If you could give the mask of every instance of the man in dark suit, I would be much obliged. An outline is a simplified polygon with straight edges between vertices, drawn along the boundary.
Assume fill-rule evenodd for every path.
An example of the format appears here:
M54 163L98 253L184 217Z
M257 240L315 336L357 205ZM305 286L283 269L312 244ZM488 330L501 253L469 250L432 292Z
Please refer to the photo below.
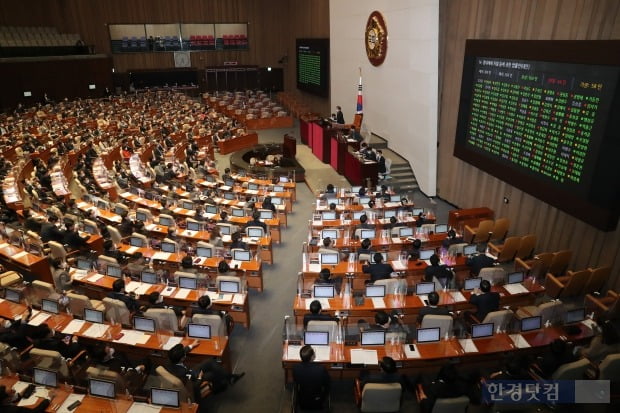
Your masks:
M58 218L55 214L48 217L48 222L43 223L41 226L41 230L40 235L43 242L55 241L58 242L63 243L64 239L64 232L57 228L56 225Z
M125 283L123 279L118 279L113 282L113 291L108 294L108 297L114 299L124 302L130 312L134 312L138 310L138 305L137 301L133 298L125 294L124 290L125 286Z
M379 174L385 174L386 172L386 162L381 150L377 150L376 153L376 160L378 164L378 170Z
M265 234L267 234L267 226L264 222L260 221L260 212L255 210L252 214L252 220L248 221L246 225L245 224L245 228L252 226L257 226L263 228Z
M384 356L379 363L380 369L380 373L374 373L370 374L366 371L363 371L360 376L361 390L368 383L400 383L405 389L405 383L402 375L398 373L395 361L390 356Z
M338 319L330 315L321 313L322 307L318 300L313 300L310 304L309 311L310 309L310 313L304 315L303 322L304 328L306 328L309 321L338 321Z
M178 344L172 347L169 352L169 363L165 367L169 372L177 377L185 383L191 379L197 400L200 396L200 384L204 381L210 382L213 390L216 393L222 392L227 388L229 384L234 384L245 375L245 373L237 374L230 374L213 359L205 361L191 368L185 365L186 354L199 345L199 341L196 341L185 348L182 344Z
M446 265L439 265L440 259L438 255L434 254L429 259L431 265L426 267L425 272L425 279L428 281L432 281L434 277L441 282L442 286L447 286L453 278L453 274Z
M64 236L63 243L67 245L72 249L82 249L88 247L87 242L90 237L81 237L75 228L75 222L65 222L66 230Z
M367 264L362 267L364 273L370 274L370 281L374 283L375 281L383 279L389 279L391 275L394 271L391 265L383 263L383 257L381 253L377 253L373 256L374 264Z
M339 124L345 124L344 116L340 106L337 106L336 117L336 122Z
M293 377L296 388L297 400L296 398L297 405L303 409L319 409L323 407L323 404L329 393L330 389L330 378L323 364L313 363L316 354L310 345L306 345L301 348L300 353L301 363L294 364L293 373Z
M418 324L421 324L424 316L429 315L450 315L449 311L447 307L438 307L439 300L439 296L437 292L434 291L428 294L428 306L420 308L417 319Z
M483 253L481 253L468 258L465 264L470 267L470 272L472 276L477 277L482 269L485 268L493 267L495 263L495 260Z
M477 310L474 315L481 323L488 313L499 310L500 296L498 292L491 292L491 283L487 280L482 280L480 284L480 290L476 289L470 298L469 303L476 306Z
M0 385L0 407L3 412L12 413L44 413L50 404L50 400L44 399L34 407L24 406L18 406L17 404L23 396L27 388L24 388L20 393L16 393L12 388L7 389L5 385Z

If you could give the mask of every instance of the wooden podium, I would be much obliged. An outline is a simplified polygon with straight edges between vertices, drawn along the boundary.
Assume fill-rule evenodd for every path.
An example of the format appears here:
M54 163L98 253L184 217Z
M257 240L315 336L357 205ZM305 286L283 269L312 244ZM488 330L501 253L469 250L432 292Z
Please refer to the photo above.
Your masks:
M494 211L486 207L480 207L478 208L474 208L454 210L449 211L448 225L453 228L460 229L464 228L465 224L471 227L477 227L480 221L487 219L494 219Z
M347 147L348 145L346 139L339 134L331 136L330 143L331 152L330 163L331 165L339 174L344 175L345 173L345 156L348 150Z

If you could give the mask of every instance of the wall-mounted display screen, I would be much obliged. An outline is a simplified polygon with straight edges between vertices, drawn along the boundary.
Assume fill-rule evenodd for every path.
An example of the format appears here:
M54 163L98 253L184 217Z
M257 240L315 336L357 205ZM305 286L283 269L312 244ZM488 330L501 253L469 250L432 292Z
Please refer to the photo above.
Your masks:
M490 41L467 40L464 62L459 113L454 155L467 162L600 229L613 230L617 224L620 174L614 165L620 152L620 117L616 115L620 109L620 55L608 52L619 48L619 41Z
M329 73L330 69L329 56L329 39L296 39L296 46L297 84L297 88L306 92L325 97L329 96Z

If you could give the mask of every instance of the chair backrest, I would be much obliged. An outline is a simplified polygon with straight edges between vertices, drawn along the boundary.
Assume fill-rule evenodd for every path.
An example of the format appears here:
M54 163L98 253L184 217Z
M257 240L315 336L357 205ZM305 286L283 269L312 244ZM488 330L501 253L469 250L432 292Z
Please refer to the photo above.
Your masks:
M553 259L549 268L548 272L556 276L560 276L564 274L572 257L572 250L564 250L554 253Z
M461 397L447 398L437 398L433 407L432 413L462 413L466 412L470 402L469 398L466 396L459 396Z
M198 324L209 325L211 332L212 336L222 336L222 337L227 335L226 330L226 324L219 315L215 314L196 314L192 316L192 322Z
M540 304L537 308L538 310L538 315L541 316L541 323L545 324L548 322L552 324L556 324L563 320L563 316L565 312L564 304L560 300L555 300Z
M175 220L171 215L165 214L160 214L158 218L158 221L162 226L161 221L162 219L167 220L171 225L169 226L174 227L175 225Z
M50 241L49 240L48 245L50 248L50 252L51 256L53 259L58 258L65 258L67 254L65 249L63 245L58 242L54 241Z
M583 358L574 362L564 364L559 367L552 375L551 380L580 380L584 378L584 374L590 365L590 363L587 358Z
M402 388L399 383L366 383L362 391L362 399L360 409L361 412L395 412L400 411L401 404Z
M69 300L69 307L72 314L80 317L84 317L84 309L92 309L93 307L91 302L88 296L70 292L68 292L67 297Z
M549 271L549 269L554 257L554 253L541 253L536 255L533 259L526 261L530 268L528 276L532 277L536 279L543 279ZM518 270L517 268L514 269Z
M89 366L85 371L87 378L100 379L115 382L116 386L115 387L116 394L124 394L127 387L125 381L121 375L117 372L109 369L105 367L97 366Z
M152 213L151 213L149 209L143 208L137 208L136 213L136 214L141 213L142 213L147 217L147 221L152 221L153 219Z
M534 234L524 235L520 240L520 244L516 253L516 257L522 259L528 259L533 255L537 239L537 236Z
M93 230L95 231L95 235L100 235L99 229L97 223L93 221L88 219L84 219L83 223L85 224L83 225L89 226Z
M505 241L501 250L496 260L501 263L508 262L513 260L518 249L521 241L521 237L508 237Z
M179 277L192 278L198 278L196 274L194 273L187 272L181 271L175 271L173 275L174 279L174 280L177 284L179 281Z
M489 281L492 285L501 284L505 279L505 270L501 267L487 267L489 268L484 268L480 270L479 276L481 279Z
M130 313L124 302L109 297L105 297L102 301L105 307L105 312L106 320L113 321L126 325L130 325Z
M31 349L29 353L30 357L34 360L35 366L46 369L57 370L60 375L65 378L69 378L69 370L66 362L59 352L57 351L40 349L35 347Z
M133 232L131 235L132 238L138 238L142 240L143 247L147 247L148 245L148 238L144 235L139 233Z
M616 382L620 381L620 354L616 353L617 354L610 354L604 358L601 362L599 366L599 380L611 380L612 382Z
M189 400L194 401L194 395L193 391L189 391L185 384L177 377L168 371L165 367L161 365L156 368L156 372L160 379L160 386L163 388L180 391L180 400ZM188 380L189 384L192 382Z
M338 336L338 324L336 321L328 320L310 320L306 328L307 331L324 332L329 332L329 338L330 342L335 342Z
M488 313L482 323L494 323L494 328L503 331L505 331L512 320L513 314L512 310L499 310Z
M117 265L119 265L117 259L109 256L104 255L100 255L98 258L98 264L104 265L106 266L110 264Z
M473 238L472 243L480 243L487 242L493 229L494 225L494 220L482 220L479 224L475 234Z
M588 268L584 270L578 271L572 274L569 279L564 286L559 296L560 298L565 297L573 297L578 296L583 294L584 288L590 277L591 272Z
M611 273L611 267L599 267L592 270L589 278L583 291L583 293L593 293L598 292L602 289L609 277Z
M398 279L393 278L387 279L376 280L373 285L385 285L385 294L395 294L396 290L405 291L406 293L407 283L406 279Z
M447 332L451 336L452 334L453 320L452 316L448 315L441 315L427 314L422 318L421 328L433 328L440 327L440 336L444 338Z
M159 330L164 330L172 332L178 332L179 330L178 324L179 324L177 317L173 309L155 308L150 308L144 313L146 318L151 318L155 320L156 328Z
M508 218L499 218L495 220L492 232L490 237L490 241L500 241L505 239L508 232L508 228L510 222Z
M33 292L33 296L34 304L40 304L41 300L52 297L57 295L53 284L38 280L34 280L31 285Z
M122 236L118 230L114 227L110 225L107 225L106 227L115 246L119 246L121 244L122 240Z
M465 246L470 244L464 243L459 243L457 244L453 244L449 246L448 251L448 255L453 256L457 255L458 254L463 254L464 245Z
M371 259L371 255L369 254L359 254L358 256L358 260L359 262L370 261Z

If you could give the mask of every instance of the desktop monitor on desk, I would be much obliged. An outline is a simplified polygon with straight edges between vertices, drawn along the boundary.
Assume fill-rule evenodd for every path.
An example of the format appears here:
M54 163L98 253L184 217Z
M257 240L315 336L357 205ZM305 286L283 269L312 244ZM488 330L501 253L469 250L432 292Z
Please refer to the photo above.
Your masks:
M212 248L208 247L197 247L196 250L196 254L198 257L202 257L211 258L213 255Z
M277 206L279 205L283 205L284 201L283 198L279 197L273 197L272 200L272 204Z
M273 190L273 192L280 193L280 192L284 192L284 187L281 185L274 185Z
M170 218L166 217L161 217L160 215L159 220L159 225L165 226L168 227L173 226L173 222Z
M90 378L89 381L89 392L91 396L107 398L108 399L114 399L116 396L115 382L103 380L95 379Z
M180 408L180 392L177 390L158 388L152 387L150 391L150 398L151 404L155 405L168 407L173 408Z
M334 298L335 296L335 286L333 285L322 285L318 284L313 286L313 297L316 298Z
M261 210L260 213L260 220L269 220L274 218L273 211L267 210Z
M338 238L338 230L336 229L323 229L321 232L321 237L322 239L329 238L333 240Z
M84 224L83 227L84 232L85 232L91 235L96 235L97 233L97 228L93 226L88 224Z
M393 209L389 210L385 210L383 216L384 219L388 219L392 217L396 217L396 215L397 211Z
M257 190L259 189L259 185L255 183L248 183L248 190ZM228 185L231 186L233 185Z
M469 244L471 245L465 245L463 248L463 255L468 256L469 256L473 255L477 253L477 245L473 244Z
M419 251L419 259L422 260L429 260L434 253L435 255L435 250L433 249L424 249Z
M464 280L464 290L469 291L473 290L477 288L480 288L480 284L482 279L479 277L475 277L477 278L469 278Z
M329 345L329 332L325 331L304 331L304 345Z
M359 205L366 206L367 206L371 198L366 196L364 196L359 198Z
M374 331L365 331L361 332L360 336L360 342L361 346L381 346L385 345L386 331Z
M181 288L195 290L197 289L197 278L185 277L181 276L180 278L179 276L179 288Z
M386 286L384 285L367 285L365 295L370 298L379 297L385 297L386 291Z
M84 311L84 321L87 321L93 323L103 324L104 322L104 315L103 311L85 308Z
M147 217L146 213L142 212L136 212L136 220L139 221L143 222L143 223L147 221Z
M231 215L234 217L244 217L245 215L245 210L241 208L231 208Z
M233 253L232 259L236 261L244 261L246 262L251 260L251 252L246 250L234 250Z
M412 211L413 216L417 216L424 213L424 209L422 208L413 208Z
M223 235L231 235L231 226L227 225L218 225L218 227L220 230L220 234Z
M58 375L56 371L35 367L33 370L33 383L36 385L40 385L50 387L57 387L58 383Z
M279 176L279 182L282 183L287 183L289 182L289 178L285 176Z
M399 237L413 237L414 235L414 229L411 227L400 227L399 230Z
M102 200L98 200L97 204L97 208L101 210L105 210L109 209L109 206L107 202Z
M401 196L397 194L390 196L390 202L394 202L399 203L401 202Z
M438 342L440 339L440 327L435 327L431 328L421 328L417 329L417 343L423 343Z
M416 285L416 295L427 295L434 291L435 291L435 283L433 282L421 282L417 284Z
M19 303L21 300L21 294L19 291L8 288L5 291L4 298L9 301L16 303Z
M187 333L188 337L196 339L212 339L211 332L211 326L204 324L188 323L187 328Z
M493 336L494 328L494 323L483 323L481 324L473 324L471 327L471 338L473 339L490 337Z
M336 211L324 211L320 214L322 214L322 219L325 220L335 220L337 219L337 215Z
M139 248L141 247L145 247L143 239L139 237L130 237L130 246Z
M434 230L434 231L436 234L447 233L448 231L448 225L446 224L436 224Z
M232 186L230 187L234 186L235 182L233 179L226 179L224 182L225 185L228 186Z
M156 273L152 271L148 270L143 270L141 273L141 282L147 284L156 284L158 283L158 279Z
M337 265L339 262L339 254L337 253L320 253L319 256L319 263L322 265Z
M92 267L92 261L84 258L79 258L77 259L77 263L76 265L79 270L90 270Z
M264 236L264 233L262 228L258 227L254 228L250 227L247 230L247 236L250 238L260 238Z
M200 231L201 229L201 225L199 222L193 221L187 221L186 224L186 230L191 231Z
M507 274L507 284L518 284L523 282L524 278L524 273L522 272L514 272Z
M114 213L118 215L122 215L125 211L126 210L122 207L117 205L114 209Z
M189 210L193 210L194 208L194 203L190 201L182 201L181 203L181 207L184 209Z
M141 317L134 317L133 319L134 329L140 331L146 332L153 333L156 331L156 327L155 320L153 319Z
M376 236L375 230L371 229L362 229L360 232L360 239L369 239L371 240L375 238Z
M161 244L161 251L167 253L176 253L176 245L174 242L170 242L164 241Z
M106 265L106 275L107 275L114 278L121 278L122 274L122 270L120 266L111 264Z
M54 300L46 299L42 299L41 302L41 310L50 313L54 314L58 314L59 312L59 305L58 301Z
M542 317L540 316L533 316L531 317L527 317L520 320L521 333L522 332L526 332L535 330L539 330L542 326Z
M239 293L240 291L240 284L238 281L234 281L220 280L218 286L218 291L222 293Z
M235 198L235 194L230 192L226 192L223 194L223 198L226 200L234 200Z
M218 213L218 211L217 206L213 205L207 205L205 209L205 213L214 215Z

